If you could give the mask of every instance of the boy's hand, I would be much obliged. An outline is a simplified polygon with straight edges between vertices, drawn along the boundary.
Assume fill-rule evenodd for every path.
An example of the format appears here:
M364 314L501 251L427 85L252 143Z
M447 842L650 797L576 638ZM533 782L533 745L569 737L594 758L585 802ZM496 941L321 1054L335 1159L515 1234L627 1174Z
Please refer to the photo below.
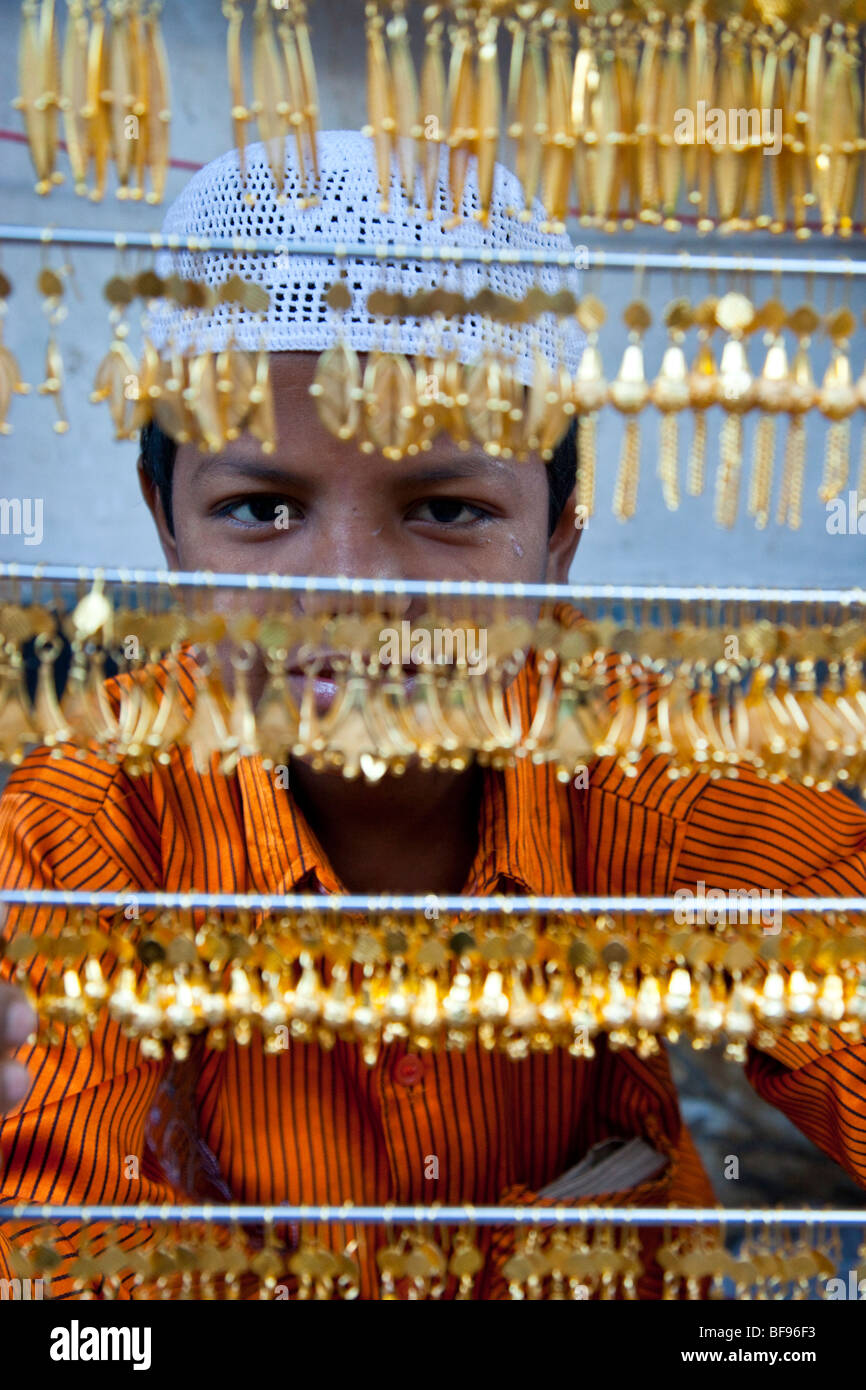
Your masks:
M36 1027L37 1021L33 1010L20 990L0 983L0 1115L23 1099L30 1087L30 1078L26 1068L7 1059L9 1052L23 1044ZM2 928L4 914L0 908L0 928Z

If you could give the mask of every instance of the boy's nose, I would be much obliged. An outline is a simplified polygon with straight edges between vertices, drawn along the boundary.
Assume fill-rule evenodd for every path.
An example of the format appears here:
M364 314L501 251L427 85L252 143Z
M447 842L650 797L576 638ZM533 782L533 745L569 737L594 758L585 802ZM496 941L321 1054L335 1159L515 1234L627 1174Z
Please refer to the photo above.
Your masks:
M352 580L394 581L407 578L405 560L381 517L371 514L368 498L355 499L352 483L347 481L340 497L333 499L329 517L323 519L303 557L305 572L311 575L332 576L339 581L348 580L348 586L331 592L314 592L301 594L301 611L309 615L337 612L371 613L386 610L400 616L407 608L410 600L406 597L363 595L352 588Z

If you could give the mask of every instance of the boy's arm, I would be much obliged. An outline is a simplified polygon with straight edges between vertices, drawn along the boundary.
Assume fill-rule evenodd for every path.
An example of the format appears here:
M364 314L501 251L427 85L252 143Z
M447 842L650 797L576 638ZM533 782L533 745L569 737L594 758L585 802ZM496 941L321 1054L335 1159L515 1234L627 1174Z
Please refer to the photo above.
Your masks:
M854 1043L837 1028L811 1021L808 1042L793 1042L791 1024L783 1028L773 1049L764 1051L750 1047L745 1075L760 1095L785 1113L814 1143L836 1161L859 1183L866 1187L866 1042ZM849 857L785 891L789 896L866 896L866 821L864 817L864 847ZM829 1049L818 1044L822 1036Z
M18 1048L22 1047L36 1026L36 1016L22 991L0 983L0 1118L9 1109L23 1099L29 1090L30 1083L27 1070L11 1058ZM5 912L0 907L0 939L2 939Z
M723 889L773 889L789 897L866 897L866 814L838 791L820 792L790 781L774 785L743 766L734 780L703 778L698 795L691 800L667 891L695 888L702 883ZM795 1041L803 1026L798 1019L779 1028L773 1048L750 1047L745 1074L761 1096L784 1112L809 1138L861 1183L866 1186L866 1042L857 1042L837 1028L809 1024L807 1043ZM830 1049L819 1046L823 1033Z
M21 1044L12 1054L14 1062L27 1068L29 1091L0 1116L0 1202L6 1206L27 1202L62 1204L167 1202L176 1196L166 1183L148 1178L142 1168L147 1115L168 1062L142 1059L137 1043L123 1036L117 1024L104 1018L85 1045L77 1048L67 1032L58 1046ZM49 763L46 750L38 750L13 776L0 802L0 882L5 888L127 891L149 884L152 852L136 821L126 787L118 786L117 770L64 758ZM36 937L56 924L56 911L44 906L10 906L0 933L2 947L25 932ZM79 1250L79 1227L63 1222L63 1247L68 1258L52 1281L52 1295L62 1297L74 1291L66 1269ZM38 997L51 979L41 957L30 969L27 983ZM0 1225L0 1277L10 1277L8 1239ZM15 962L5 956L0 961L0 983L14 979ZM121 858L112 854L113 842L121 846ZM5 1027L15 1022L7 1009Z

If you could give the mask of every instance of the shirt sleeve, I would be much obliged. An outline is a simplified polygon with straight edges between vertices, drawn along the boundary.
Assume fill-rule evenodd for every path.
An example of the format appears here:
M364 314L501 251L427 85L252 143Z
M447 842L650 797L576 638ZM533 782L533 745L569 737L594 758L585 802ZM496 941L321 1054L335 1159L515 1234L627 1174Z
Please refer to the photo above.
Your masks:
M804 1031L801 1024L796 1035L800 1039L805 1031L806 1039L795 1041L791 1024L782 1029L771 1051L751 1046L745 1072L754 1089L766 1100L780 1109L820 1148L844 1168L860 1184L866 1188L866 1042L855 1042L838 1028L813 1020ZM866 815L862 827L862 848L786 890L792 896L866 896Z
M742 767L736 779L706 780L689 811L686 832L669 890L684 888L694 891L699 882L724 889L766 889L797 897L866 897L866 813L839 791L818 792L793 780L775 784ZM866 1186L866 1042L858 1041L856 1034L817 1020L805 1024L799 1021L783 1025L775 1034L773 1047L758 1046L755 1037L747 1056L746 1075L760 1096L784 1112L809 1138L861 1184Z
M0 1119L0 1202L6 1206L22 1203L93 1204L165 1203L179 1198L158 1175L147 1176L144 1130L155 1091L169 1063L142 1057L139 1047L103 1014L97 1027L83 1046L77 1046L66 1028L55 1045L22 1046L14 1056L31 1074L31 1088L25 1099ZM150 887L155 866L152 841L141 829L135 801L116 766L51 755L40 748L14 773L0 801L0 881L8 889L104 890L122 892ZM0 938L4 948L27 933L33 938L56 933L60 919L56 908L10 905ZM52 1297L72 1296L76 1288L67 1270L80 1251L82 1231L71 1223L59 1223L63 1263L52 1273ZM27 965L27 985L37 998L50 988L59 966L40 956ZM9 1278L9 1242L0 1225L0 1275ZM0 957L0 978L15 983L16 961L7 953ZM131 1249L142 1237L134 1228L124 1229ZM106 976L114 967L112 957L102 962ZM113 1296L125 1296L123 1286Z

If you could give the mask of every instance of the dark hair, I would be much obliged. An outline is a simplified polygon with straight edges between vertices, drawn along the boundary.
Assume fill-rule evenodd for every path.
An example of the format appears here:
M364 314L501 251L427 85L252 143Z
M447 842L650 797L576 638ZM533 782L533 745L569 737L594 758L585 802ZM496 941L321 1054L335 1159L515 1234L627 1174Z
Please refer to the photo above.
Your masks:
M142 428L140 445L141 459L145 473L158 489L169 529L173 534L172 479L178 444L164 432L155 421ZM549 488L549 534L553 533L567 501L575 485L577 472L577 420L573 419L565 435L556 448L547 468Z

